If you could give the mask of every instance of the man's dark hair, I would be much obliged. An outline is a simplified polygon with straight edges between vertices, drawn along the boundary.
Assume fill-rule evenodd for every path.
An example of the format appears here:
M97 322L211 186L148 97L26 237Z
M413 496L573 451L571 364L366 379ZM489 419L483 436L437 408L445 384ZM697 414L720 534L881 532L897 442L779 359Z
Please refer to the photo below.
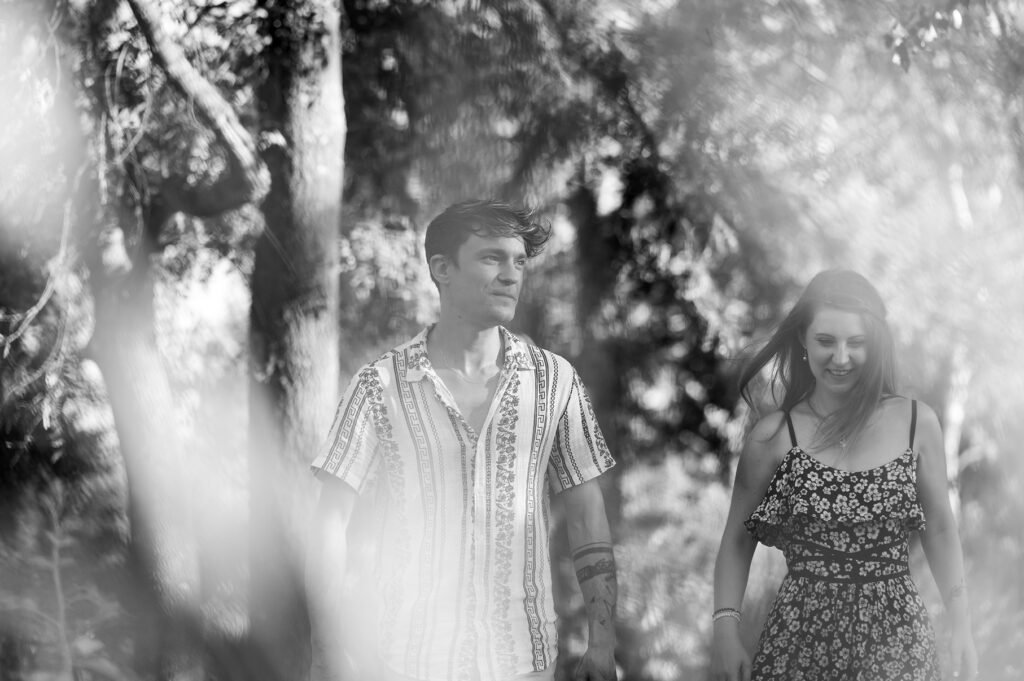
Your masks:
M465 201L451 205L428 224L425 236L425 253L428 264L432 256L440 254L454 259L460 246L473 234L484 237L519 237L523 239L527 256L531 258L540 252L550 236L550 226L539 221L532 210L517 207L500 201L487 199Z

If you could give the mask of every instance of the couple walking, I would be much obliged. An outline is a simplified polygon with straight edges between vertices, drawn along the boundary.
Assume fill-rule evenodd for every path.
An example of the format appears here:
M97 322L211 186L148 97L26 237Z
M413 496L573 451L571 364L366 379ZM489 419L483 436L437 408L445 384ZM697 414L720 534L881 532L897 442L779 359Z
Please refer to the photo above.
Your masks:
M339 406L326 446L311 465L322 484L309 563L315 665L326 678L341 675L368 681L551 681L556 675L557 636L549 551L549 497L556 494L563 504L568 546L588 619L588 644L572 677L578 681L610 681L616 679L614 618L617 596L615 557L598 477L615 465L577 372L566 360L505 330L515 313L527 262L541 250L550 232L528 212L496 201L470 201L451 206L428 225L425 240L426 262L441 299L437 323L358 371ZM743 376L744 388L769 364L782 394L781 409L756 423L741 455L731 507L715 571L713 674L716 679L845 680L940 679L931 625L906 571L908 532L918 531L954 622L954 668L972 676L976 665L970 635L960 547L948 502L938 420L929 408L895 394L893 348L882 301L870 283L852 272L832 271L817 275L769 343L754 357ZM741 604L755 541L782 548L790 566L752 662L737 638ZM346 530L360 495L372 506L374 548L360 575L350 575ZM359 622L367 644L345 622L339 598L353 577L358 591L376 593L377 606Z

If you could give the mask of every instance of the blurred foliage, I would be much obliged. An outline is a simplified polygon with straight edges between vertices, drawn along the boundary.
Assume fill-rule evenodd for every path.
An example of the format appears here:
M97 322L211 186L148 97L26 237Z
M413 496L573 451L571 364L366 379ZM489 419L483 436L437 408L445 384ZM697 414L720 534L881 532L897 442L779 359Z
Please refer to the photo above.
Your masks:
M748 417L732 385L738 355L764 335L812 274L827 265L856 267L876 283L887 300L908 391L937 407L957 452L963 537L984 679L1020 678L1024 598L1014 566L1024 557L1020 407L1024 406L1024 274L1021 65L1020 11L1014 3L685 0L454 1L344 0L343 64L348 134L342 232L342 382L364 361L430 322L436 302L420 256L422 226L448 202L482 194L529 200L554 224L555 238L533 266L516 327L580 365L623 462L617 480L623 679L700 679L706 659L711 568L726 507L732 461ZM84 131L107 139L110 153L98 160L108 196L133 210L169 176L212 184L226 163L212 136L164 80L126 8L116 3L98 55L86 49L87 4L3 1L0 85L9 96L0 106L0 323L3 442L0 493L4 510L1 638L0 668L7 679L72 665L89 674L131 677L133 631L120 594L99 573L123 563L128 539L123 465L98 370L86 358L94 321L74 238L67 236L81 158L73 143ZM178 399L175 412L185 445L199 451L223 484L193 491L215 509L206 528L223 571L204 576L220 600L207 614L217 635L241 636L246 627L242 539L223 535L246 516L245 428L248 284L261 217L251 206L210 220L176 216L161 228L156 266L156 338ZM232 103L245 126L256 128L253 94L263 71L258 9L249 1L176 3L158 3L190 60ZM783 568L772 552L760 552L746 610L749 643ZM578 655L582 633L578 618L566 627L565 652ZM58 601L83 596L92 605L55 615ZM918 555L915 569L933 608L938 603ZM265 130L263 146L280 143Z
M625 659L626 679L703 679L709 660L713 599L712 578L714 563L729 504L729 489L714 470L689 457L670 456L658 462L641 462L624 473L622 482L624 501L620 543L617 548L617 561L628 578L621 579L620 614L630 624L622 645L636 650ZM755 554L743 610L742 637L749 650L753 650L772 598L786 570L780 553L760 547Z

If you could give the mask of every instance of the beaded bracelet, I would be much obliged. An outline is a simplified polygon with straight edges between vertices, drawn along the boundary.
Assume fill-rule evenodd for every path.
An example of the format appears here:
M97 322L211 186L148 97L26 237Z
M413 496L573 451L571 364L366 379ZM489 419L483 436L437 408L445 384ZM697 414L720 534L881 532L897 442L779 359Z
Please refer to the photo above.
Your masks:
M741 619L741 613L739 610L732 608L720 608L713 613L713 623L723 618L734 618L738 623Z

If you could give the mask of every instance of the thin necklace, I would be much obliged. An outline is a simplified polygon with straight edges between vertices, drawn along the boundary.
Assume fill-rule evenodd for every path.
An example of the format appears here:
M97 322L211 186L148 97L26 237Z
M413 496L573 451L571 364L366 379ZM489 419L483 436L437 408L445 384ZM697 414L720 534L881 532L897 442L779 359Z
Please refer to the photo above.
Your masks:
M838 442L841 451L839 459L844 458L847 452L848 442L847 435L844 434L839 437ZM826 418L826 417L816 410L811 401L810 397L807 397L806 403L811 412L819 419L819 428Z

